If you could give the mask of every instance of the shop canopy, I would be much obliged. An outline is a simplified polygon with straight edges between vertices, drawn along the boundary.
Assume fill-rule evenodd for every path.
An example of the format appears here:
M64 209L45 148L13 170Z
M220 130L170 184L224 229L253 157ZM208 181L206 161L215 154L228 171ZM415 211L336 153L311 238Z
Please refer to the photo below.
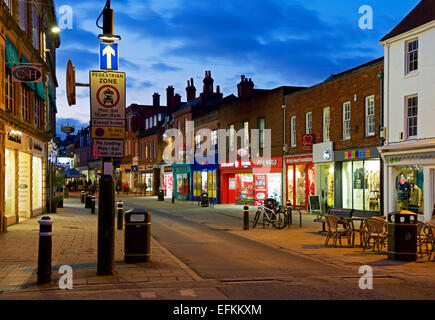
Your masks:
M69 168L71 169L67 169L64 173L65 177L70 178L80 178L85 176L85 175L80 173L79 171L74 168Z
M6 67L11 69L11 68L14 64L18 66L19 62L17 50L14 44L13 44L7 37L5 43L6 59L6 63L7 61Z

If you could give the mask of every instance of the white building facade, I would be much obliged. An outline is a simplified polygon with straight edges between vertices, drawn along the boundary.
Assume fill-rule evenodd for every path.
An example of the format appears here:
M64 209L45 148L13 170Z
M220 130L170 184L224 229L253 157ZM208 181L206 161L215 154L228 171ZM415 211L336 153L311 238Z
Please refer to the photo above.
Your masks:
M382 39L381 43L385 50L384 91L384 111L385 143L379 150L384 161L384 214L402 210L407 210L419 214L419 220L426 221L432 219L435 205L435 8L430 4L434 1L423 1L386 36Z

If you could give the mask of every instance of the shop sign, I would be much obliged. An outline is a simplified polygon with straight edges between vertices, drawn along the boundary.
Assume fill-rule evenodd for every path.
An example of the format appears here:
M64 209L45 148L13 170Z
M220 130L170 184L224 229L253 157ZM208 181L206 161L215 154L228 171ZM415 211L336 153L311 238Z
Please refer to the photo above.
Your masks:
M254 159L253 162L254 166L261 167L265 167L263 166L269 167L276 166L280 166L280 162L276 159Z
M172 172L172 168L170 167L164 167L164 172Z
M300 151L303 152L312 152L315 139L315 135L313 134L306 134L301 136L301 146Z
M255 181L255 205L258 206L262 205L262 203L267 197L267 175L263 174L259 175L255 175L254 179Z
M252 163L249 161L242 161L236 160L238 161L230 162L220 163L220 168L247 168L251 167Z
M354 151L344 152L344 156L345 160L362 159L371 157L371 154L369 149L365 150L358 150Z
M321 143L315 144L313 146L313 162L316 163L327 162L334 161L333 142L323 142L325 143Z
M14 82L29 82L31 83L42 82L42 68L38 66L33 66L29 65L27 66L21 65L19 66L13 66L12 69L12 77Z
M313 162L313 158L312 155L308 155L306 156L290 157L286 158L286 164L307 163L309 163Z
M21 144L21 139L23 134L19 131L15 130L12 130L7 133L8 140L16 143Z
M240 148L242 149L238 149L237 152L238 155L243 158L244 157L250 156L249 155L249 150L244 148Z

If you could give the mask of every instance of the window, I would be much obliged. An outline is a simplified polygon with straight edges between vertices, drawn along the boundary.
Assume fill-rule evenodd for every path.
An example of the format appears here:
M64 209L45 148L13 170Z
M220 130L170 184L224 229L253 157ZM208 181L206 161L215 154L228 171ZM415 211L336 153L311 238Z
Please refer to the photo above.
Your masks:
M29 93L30 95L29 89L26 84L22 83L21 88L22 86L21 95L21 113L23 121L29 122L30 118L29 111Z
M408 74L414 72L418 70L418 39L412 41L406 42L406 74Z
M27 1L19 1L19 8L20 22L20 26L23 31L27 31Z
M8 68L6 68L5 85L5 103L6 111L11 112L13 112L14 108L14 102L13 95L14 97L13 88L14 88L11 74L11 70Z
M218 141L218 130L213 130L211 133L211 142L212 146L213 146L217 145Z
M181 131L181 123L182 122L178 121L178 130Z
M228 130L229 128L229 151L235 151L235 127L232 123L232 125L229 125Z
M33 44L34 46L39 52L40 48L40 39L39 22L39 18L35 9L34 7L32 10L32 26Z
M154 116L154 122L153 126L157 126L157 116Z
M366 136L374 136L375 134L375 96L370 96L365 98L365 108L366 128Z
M296 116L292 116L291 119L290 126L292 127L290 128L291 134L290 139L291 147L296 147Z
M350 102L346 102L344 103L343 104L343 139L346 140L351 138L351 104Z
M323 110L323 142L330 141L330 107L325 107Z
M12 4L12 0L4 0L4 1L7 6L9 10L9 13L12 14L12 10L13 6Z
M42 103L40 98L36 96L35 95L34 102L34 119L36 128L39 129L41 128L40 118L41 110Z
M259 138L260 142L260 149L262 149L264 148L265 132L265 118L259 118L258 121Z
M148 158L148 143L146 143L145 146L145 158Z
M247 121L243 122L243 145L242 143L243 148L249 148L249 123L250 122Z
M146 118L145 121L145 129L148 129L148 118Z
M199 135L195 135L195 148L198 149L200 148L201 144L201 136Z
M158 116L158 121L160 122L162 119L162 114L159 113Z
M154 157L157 157L156 148L156 143L157 142L153 141L153 151Z
M412 97L408 97L407 100L407 137L410 138L414 138L417 136L418 110L418 96L414 96Z
M306 112L306 134L312 134L312 112L308 112L307 114Z

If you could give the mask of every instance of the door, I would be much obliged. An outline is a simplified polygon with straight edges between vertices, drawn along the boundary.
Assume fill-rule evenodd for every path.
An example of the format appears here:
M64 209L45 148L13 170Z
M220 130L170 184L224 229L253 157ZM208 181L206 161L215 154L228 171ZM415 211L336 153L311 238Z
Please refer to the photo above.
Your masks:
M235 204L236 194L236 179L235 174L230 174L232 175L227 175L227 183L228 187L227 198L227 203Z

